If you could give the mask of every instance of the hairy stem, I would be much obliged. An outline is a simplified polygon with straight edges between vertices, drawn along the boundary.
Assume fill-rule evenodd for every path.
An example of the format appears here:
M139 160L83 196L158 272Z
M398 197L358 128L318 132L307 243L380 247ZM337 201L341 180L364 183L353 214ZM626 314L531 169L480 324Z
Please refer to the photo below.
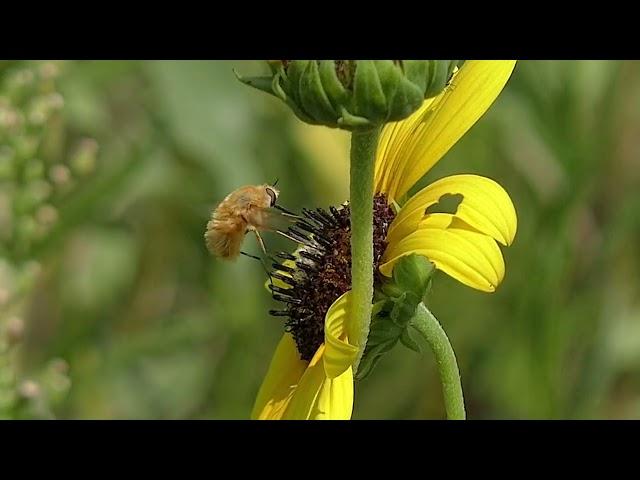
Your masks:
M375 154L379 137L380 129L375 129L361 132L357 131L352 132L351 146L350 187L351 245L352 263L351 267L352 283L351 304L353 331L358 332L358 342L359 352L354 364L354 373L356 372L367 342L371 318L373 291L373 209Z
M411 325L416 329L427 342L434 353L442 384L445 408L448 420L462 420L466 418L463 394L458 367L453 349L446 334L437 320L422 302L418 307L414 316L411 321Z

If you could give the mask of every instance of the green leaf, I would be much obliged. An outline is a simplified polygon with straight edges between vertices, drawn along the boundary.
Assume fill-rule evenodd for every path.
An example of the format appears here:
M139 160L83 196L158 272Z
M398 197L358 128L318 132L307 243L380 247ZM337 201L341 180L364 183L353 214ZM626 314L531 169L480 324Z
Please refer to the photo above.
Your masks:
M403 257L400 261L399 260L394 268L392 276L394 282L400 290L414 292L419 298L423 298L435 269L432 263L423 256L414 254Z
M407 329L410 321L416 315L416 310L430 287L432 276L435 270L432 264L425 257L417 255L409 255L400 259L394 268L391 281L384 284L381 292L377 292L379 298L386 297L386 301L382 300L376 303L376 311L372 320L366 348L357 373L357 378L361 379L369 375L381 356L393 348L399 341L408 348L417 352L421 351L419 346L410 336Z
M375 366L385 353L395 346L395 342L388 342L386 343L377 345L371 348L367 347L367 350L360 363L356 377L357 380L361 380L367 377L373 370Z
M247 85L255 88L271 95L277 96L276 95L273 90L272 85L272 77L267 76L253 77L244 77L239 74L234 68L232 70L238 80L243 83Z
M418 353L422 353L422 350L419 344L412 337L409 329L405 329L402 334L400 338L400 342L406 347Z

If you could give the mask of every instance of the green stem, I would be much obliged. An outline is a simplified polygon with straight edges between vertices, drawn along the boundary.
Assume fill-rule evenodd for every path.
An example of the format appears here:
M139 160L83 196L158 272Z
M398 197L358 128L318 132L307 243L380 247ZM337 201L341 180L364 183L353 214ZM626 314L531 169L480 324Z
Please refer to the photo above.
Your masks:
M443 388L444 402L448 420L465 420L465 412L464 401L459 372L454 352L446 334L437 320L424 304L420 303L417 308L414 316L411 321L411 325L420 333L430 346L435 356L440 375Z
M373 208L375 155L380 129L376 128L368 131L353 131L351 139L350 192L351 240L352 263L351 270L352 279L351 302L352 320L355 326L354 331L358 332L358 343L359 351L354 364L354 373L356 372L366 345L371 318L373 291Z

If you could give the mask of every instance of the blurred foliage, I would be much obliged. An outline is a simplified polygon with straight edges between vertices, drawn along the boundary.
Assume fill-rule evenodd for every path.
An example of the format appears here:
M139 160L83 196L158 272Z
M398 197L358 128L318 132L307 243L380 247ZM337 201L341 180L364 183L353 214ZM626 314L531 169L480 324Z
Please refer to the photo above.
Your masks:
M282 204L291 209L339 204L348 197L348 134L300 123L280 102L238 84L231 69L250 75L265 73L261 62L87 62L4 62L0 62L0 417L25 418L246 418L283 327L280 320L266 315L273 303L263 286L266 277L259 263L245 258L233 263L216 262L206 251L202 235L212 207L236 186L279 179ZM640 62L586 61L521 61L500 99L462 141L422 180L421 186L448 173L478 173L497 179L510 193L518 210L519 228L515 244L505 251L508 275L497 293L489 295L470 290L441 274L436 275L429 305L447 331L459 358L469 418L636 418L640 416L640 162ZM397 348L381 360L375 372L357 385L354 418L444 418L441 391L432 356ZM285 240L272 235L266 239L272 249L291 249ZM258 252L248 238L245 250Z

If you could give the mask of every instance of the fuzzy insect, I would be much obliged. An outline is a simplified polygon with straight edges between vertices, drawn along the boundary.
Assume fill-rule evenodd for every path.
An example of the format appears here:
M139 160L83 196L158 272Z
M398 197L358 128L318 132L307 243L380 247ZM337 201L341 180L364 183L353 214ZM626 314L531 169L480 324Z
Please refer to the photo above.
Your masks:
M227 260L234 260L241 252L241 247L245 236L250 230L254 233L262 251L266 254L266 249L259 232L264 231L275 230L272 225L274 215L269 210L275 206L279 192L274 186L266 184L262 185L249 185L238 188L229 194L213 211L211 219L208 223L205 235L206 244L208 249L214 256Z

